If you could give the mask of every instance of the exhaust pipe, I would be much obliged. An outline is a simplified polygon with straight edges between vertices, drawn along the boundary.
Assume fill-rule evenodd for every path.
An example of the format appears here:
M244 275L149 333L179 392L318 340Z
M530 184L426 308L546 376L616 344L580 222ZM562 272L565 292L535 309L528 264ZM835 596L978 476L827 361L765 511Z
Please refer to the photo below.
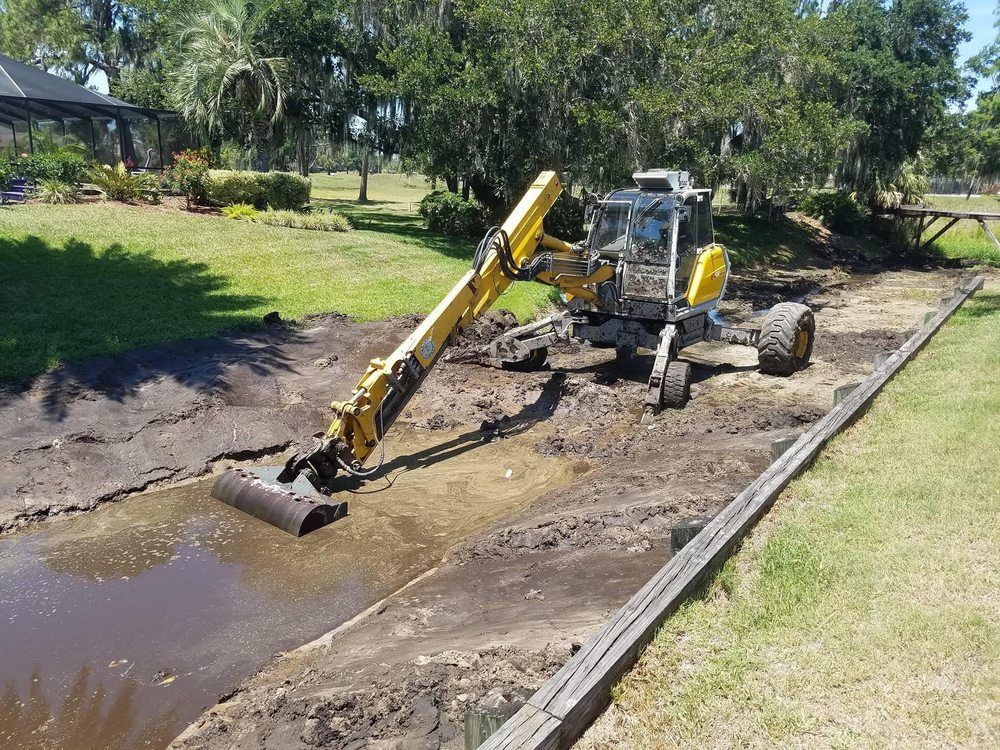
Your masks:
M296 537L300 537L325 526L347 515L348 502L339 502L317 492L305 478L300 476L293 483L281 483L276 480L283 467L267 467L227 469L216 481L211 492L212 497L276 527Z

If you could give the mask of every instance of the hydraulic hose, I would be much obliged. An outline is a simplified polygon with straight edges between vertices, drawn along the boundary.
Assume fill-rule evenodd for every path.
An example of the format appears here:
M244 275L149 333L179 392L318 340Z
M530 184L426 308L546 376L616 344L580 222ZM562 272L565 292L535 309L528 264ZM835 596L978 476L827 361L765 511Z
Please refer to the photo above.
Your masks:
M472 267L475 271L480 272L488 254L491 249L496 252L501 272L508 278L515 281L527 281L532 279L544 269L545 257L533 258L530 262L522 266L517 264L513 256L508 234L501 227L493 226L486 233L478 245L473 258Z
M382 410L379 409L380 452L380 457L377 465L368 469L363 469L356 461L354 466L346 462L338 455L334 455L336 462L342 470L355 477L362 478L371 477L382 468L385 460L385 440Z

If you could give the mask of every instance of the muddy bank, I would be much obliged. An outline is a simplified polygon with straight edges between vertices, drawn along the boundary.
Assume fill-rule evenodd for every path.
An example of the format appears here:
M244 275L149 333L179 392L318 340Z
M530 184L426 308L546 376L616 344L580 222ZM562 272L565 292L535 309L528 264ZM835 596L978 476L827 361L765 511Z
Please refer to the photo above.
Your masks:
M767 465L771 440L802 430L828 410L834 388L871 371L871 356L899 341L958 279L954 273L904 271L857 278L837 268L800 273L769 272L766 282L737 276L721 312L733 322L749 320L776 295L804 289L817 315L819 332L812 366L788 379L771 378L757 373L755 351L705 343L682 353L696 370L692 402L681 412L666 412L647 426L638 424L650 356L619 363L609 351L574 345L554 350L549 371L526 374L508 373L457 361L442 364L404 415L406 422L424 429L457 429L490 420L501 432L524 421L543 423L550 432L537 441L540 453L586 463L590 470L455 548L434 574L390 599L358 621L278 659L191 725L173 748L462 747L461 720L467 707L487 697L490 690L533 689L667 559L669 526L689 514L714 514Z
M126 750L164 747L188 722L279 651L300 645L338 626L436 565L450 546L501 517L517 512L546 491L569 481L577 471L570 462L545 458L532 448L540 436L529 431L500 443L480 441L476 432L418 431L404 427L393 434L382 479L346 496L352 512L334 526L297 540L208 497L212 479L161 490L55 523L41 524L0 539L0 633L5 655L0 661L0 746L12 750L44 747L48 750Z
M252 334L215 337L150 347L123 356L64 366L22 385L5 385L0 392L0 533L47 516L88 509L138 491L207 474L218 461L252 459L282 451L294 441L326 427L330 416L324 405L349 394L369 359L396 345L415 321L406 319L359 325L340 315L311 317L299 325L277 324Z

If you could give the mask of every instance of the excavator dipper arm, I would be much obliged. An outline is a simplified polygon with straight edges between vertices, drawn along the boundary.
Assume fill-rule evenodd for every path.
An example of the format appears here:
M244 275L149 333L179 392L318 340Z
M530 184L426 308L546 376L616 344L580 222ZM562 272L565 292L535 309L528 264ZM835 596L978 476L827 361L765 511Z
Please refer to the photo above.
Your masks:
M487 311L514 280L536 278L544 283L553 283L538 269L530 267L539 244L559 246L558 241L543 235L543 219L562 190L555 172L542 172L499 229L493 230L480 246L473 266L408 338L385 359L373 359L349 399L331 404L337 415L327 432L316 437L292 456L281 469L230 469L220 477L213 489L213 496L298 536L335 520L345 512L344 504L331 501L332 481L339 471L362 478L378 469L363 469L365 463L449 344L454 342L461 328Z

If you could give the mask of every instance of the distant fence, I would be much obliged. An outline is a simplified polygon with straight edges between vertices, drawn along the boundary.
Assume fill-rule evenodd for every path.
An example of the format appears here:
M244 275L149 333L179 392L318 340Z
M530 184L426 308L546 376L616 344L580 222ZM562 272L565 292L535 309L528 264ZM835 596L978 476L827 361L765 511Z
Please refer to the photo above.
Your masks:
M1000 183L1000 175L986 175L975 177L934 176L930 178L930 188L928 192L932 194L965 195L971 191L975 194L981 192L984 186L994 186Z

